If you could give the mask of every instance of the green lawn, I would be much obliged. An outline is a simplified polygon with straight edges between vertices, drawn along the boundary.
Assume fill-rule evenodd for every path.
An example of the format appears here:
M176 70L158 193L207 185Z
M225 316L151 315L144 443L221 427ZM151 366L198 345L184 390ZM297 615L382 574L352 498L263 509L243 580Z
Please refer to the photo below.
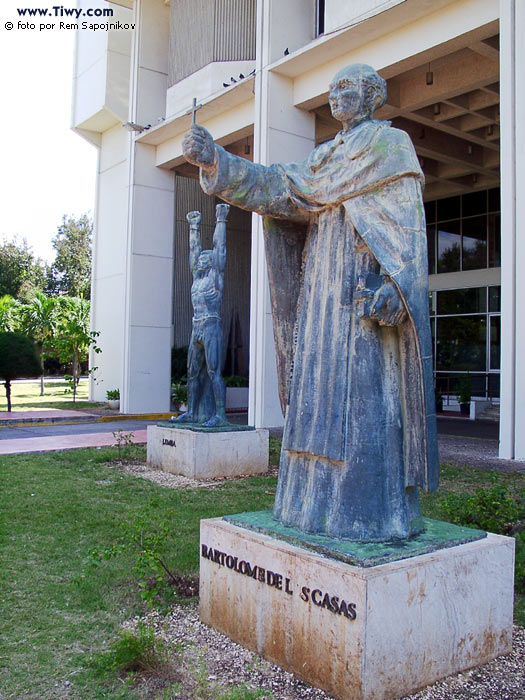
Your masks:
M67 382L63 378L45 382L45 395L40 397L40 380L29 382L12 382L12 411L29 411L43 409L78 410L87 410L104 404L88 401L88 379L81 379L77 389L77 395L75 403ZM7 404L4 383L0 381L0 411L7 411Z
M0 642L0 697L4 700L49 700L53 699L98 700L104 698L137 698L132 689L123 692L120 680L113 687L96 676L90 664L90 655L105 648L116 635L120 623L143 610L132 554L122 554L94 568L84 566L90 548L103 548L113 543L121 521L132 520L149 504L157 516L170 518L172 529L165 548L170 565L182 574L197 575L199 562L199 519L231 513L272 507L276 478L266 476L230 481L217 488L176 491L124 474L106 463L117 454L115 447L35 455L18 455L1 458L0 544L2 553L0 580L2 595ZM471 491L482 486L492 486L491 473L444 465L440 493L423 498L425 516L442 517L437 504L440 496L453 490ZM495 477L515 492L525 487L525 476L500 474ZM525 624L523 596L516 599L516 621ZM272 453L274 462L277 450L275 441ZM139 454L144 458L144 449L139 447Z

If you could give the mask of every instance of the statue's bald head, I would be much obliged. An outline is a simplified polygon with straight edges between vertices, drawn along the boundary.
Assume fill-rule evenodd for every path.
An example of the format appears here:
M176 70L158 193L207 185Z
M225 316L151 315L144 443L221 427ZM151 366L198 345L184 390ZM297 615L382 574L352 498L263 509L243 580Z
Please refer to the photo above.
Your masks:
M357 63L349 65L338 71L331 82L331 86L346 80L357 83L361 86L365 107L367 109L369 117L373 117L373 112L385 104L387 95L386 81L370 66L366 64Z

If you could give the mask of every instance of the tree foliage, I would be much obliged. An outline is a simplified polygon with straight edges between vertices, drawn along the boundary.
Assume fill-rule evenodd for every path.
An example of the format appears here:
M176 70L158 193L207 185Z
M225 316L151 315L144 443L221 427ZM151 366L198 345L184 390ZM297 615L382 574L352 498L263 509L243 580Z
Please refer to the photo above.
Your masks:
M97 353L101 352L96 343L99 333L90 329L90 303L81 297L61 297L57 302L58 319L53 342L53 346L56 351L61 362L67 362L72 363L73 371L72 382L73 398L76 399L76 390L80 376L81 362L87 358L90 347Z
M17 330L19 325L20 305L11 295L5 295L0 298L0 332L8 332Z
M0 297L8 295L22 301L27 301L35 290L42 290L46 287L48 272L46 264L40 259L35 257L25 238L19 241L16 237L11 241L4 239L0 246Z
M7 400L7 411L11 412L11 381L18 378L38 377L41 372L41 367L34 343L26 336L20 333L10 332L4 332L0 334L0 378L4 380Z
M49 279L49 290L52 294L78 297L82 296L86 299L90 299L91 264L92 220L85 214L77 218L70 216L64 216L53 241L53 246L56 252L56 258L51 267Z
M46 296L43 292L35 291L30 301L26 304L21 306L19 314L20 320L20 328L35 341L40 358L42 370L41 381L41 395L44 396L44 362L47 356L53 354L53 344L58 322L58 299Z

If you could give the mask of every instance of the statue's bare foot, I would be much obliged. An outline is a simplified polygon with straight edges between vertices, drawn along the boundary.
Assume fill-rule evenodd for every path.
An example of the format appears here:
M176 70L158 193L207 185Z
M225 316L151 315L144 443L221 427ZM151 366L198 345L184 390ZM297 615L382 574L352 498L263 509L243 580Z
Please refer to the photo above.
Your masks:
M219 415L215 415L204 423L203 426L204 427L210 428L222 426L229 424L226 418Z
M173 422L178 423L193 423L197 422L194 416L194 415L189 412L185 412L176 418Z

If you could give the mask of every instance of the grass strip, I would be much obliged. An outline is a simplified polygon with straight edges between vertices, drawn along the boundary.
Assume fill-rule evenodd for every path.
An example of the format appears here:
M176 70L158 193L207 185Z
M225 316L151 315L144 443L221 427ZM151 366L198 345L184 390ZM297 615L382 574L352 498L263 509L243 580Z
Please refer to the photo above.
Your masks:
M265 476L234 480L212 489L170 490L108 466L108 461L116 457L116 447L31 455L2 456L0 463L0 543L2 554L0 584L2 592L0 642L0 697L4 700L137 698L132 687L109 686L98 678L89 664L89 656L106 648L117 633L121 622L143 611L133 554L126 552L93 568L84 568L85 561L91 548L104 548L114 542L120 521L133 520L148 503L160 517L169 517L173 527L166 542L167 555L174 570L183 575L196 575L199 564L199 519L273 507L276 477ZM516 496L525 486L525 475L497 473L444 464L441 485L437 494L422 495L424 516L443 520L438 500L449 492L473 492L478 488L490 488L495 482L503 484ZM516 623L525 625L524 596L516 596ZM271 459L274 463L278 454L278 441L272 441ZM145 449L133 447L143 459Z

